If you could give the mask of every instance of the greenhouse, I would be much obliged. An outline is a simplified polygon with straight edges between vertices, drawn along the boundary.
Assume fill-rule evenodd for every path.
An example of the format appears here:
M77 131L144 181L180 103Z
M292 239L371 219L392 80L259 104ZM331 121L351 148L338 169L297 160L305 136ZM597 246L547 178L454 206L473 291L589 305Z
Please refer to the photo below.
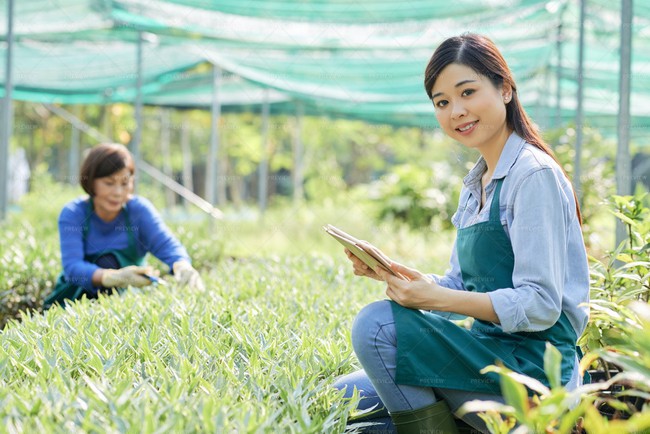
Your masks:
M463 410L476 413L491 409L480 432L645 432L650 429L648 406L650 262L650 149L650 3L628 0L459 0L454 2L375 0L4 0L0 8L0 222L3 232L0 254L0 397L2 418L9 432L365 432L364 395L344 396L332 386L335 379L366 366L349 342L353 320L364 305L386 297L401 303L373 281L354 276L340 246L321 229L331 223L371 242L396 261L442 275L453 269L467 201L468 172L482 155L489 176L495 170L478 145L457 145L465 130L450 134L441 108L424 90L425 69L435 49L451 37L468 33L489 36L502 54L517 84L503 100L507 105L515 94L570 183L561 200L569 200L567 224L576 224L590 264L583 269L589 317L582 330L571 316L581 373L607 374L572 390L560 373L563 352L550 345L543 357L543 378L516 371L507 363L488 368L506 403ZM135 277L121 270L145 265L121 262L104 266L84 284L72 285L62 309L49 301L68 275L69 245L109 242L86 225L62 229L66 208L87 193L101 223L116 199L94 191L101 177L87 170L87 155L103 143L118 143L112 152L125 152L133 159L118 168L144 203L113 230L153 267ZM540 206L540 224L527 224L522 245L540 249L540 265L549 242L542 228L560 225L541 220L551 206ZM503 182L501 222L514 249L516 221L507 182ZM454 327L471 329L486 317L456 311ZM503 333L511 333L496 303L493 323ZM539 303L559 304L563 315L566 302L560 291ZM492 186L478 197L478 212L491 203ZM371 253L373 263L391 271L391 260ZM170 237L163 243L148 239L147 230ZM453 408L460 432L470 423ZM98 292L97 288L119 288L120 296ZM543 188L533 191L543 205Z
M183 108L194 107L211 108L214 89L218 89L218 103L224 110L251 109L266 102L273 112L295 113L298 102L306 114L322 114L396 125L411 125L431 129L437 127L430 114L430 103L422 97L421 83L422 61L437 42L464 29L487 34L503 47L511 66L525 93L524 104L542 128L574 122L579 108L579 117L610 136L616 134L618 115L620 32L620 7L619 3L592 1L584 13L583 64L579 64L580 32L580 7L575 1L508 1L506 14L497 2L483 2L479 8L467 1L451 9L441 3L410 3L407 13L398 4L365 2L355 6L337 2L293 8L289 2L265 2L262 9L217 2L213 6L191 1L139 2L62 1L53 7L45 0L16 4L12 48L12 97L18 100L63 104L106 104L121 102ZM649 111L642 102L650 91L647 75L648 12L642 3L634 9L635 30L630 41L634 51L630 72L630 117L625 122L632 139L646 137ZM7 44L0 54L3 70L7 70ZM211 69L227 74L216 83ZM7 34L6 14L0 23L3 34ZM267 35L250 29L269 29ZM199 63L210 66L198 70Z

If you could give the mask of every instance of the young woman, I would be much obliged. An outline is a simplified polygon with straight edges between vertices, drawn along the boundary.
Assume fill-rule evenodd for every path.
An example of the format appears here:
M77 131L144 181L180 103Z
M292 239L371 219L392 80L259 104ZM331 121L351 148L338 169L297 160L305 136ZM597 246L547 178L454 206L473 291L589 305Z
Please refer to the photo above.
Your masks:
M64 271L59 277L53 292L45 299L43 308L47 309L56 303L80 298L84 295L88 298L96 298L99 291L130 286L141 287L151 284L151 279L147 276L152 270L144 265L145 254L149 252L168 265L179 283L202 288L203 284L198 272L193 268L186 250L170 232L151 203L145 199L133 194L135 167L133 157L122 144L100 144L90 150L83 162L80 172L80 185L89 196L76 199L66 205L60 215L58 222L63 266Z
M434 53L426 69L424 84L440 126L448 136L481 153L477 163L464 179L457 212L451 219L458 231L448 270L443 276L428 275L394 262L390 266L407 278L398 278L381 269L371 270L346 250L356 274L384 281L389 300L372 303L359 313L352 328L352 343L363 370L340 379L336 385L350 396L355 387L361 392L363 409L378 404L377 419L383 417L385 431L396 429L398 433L423 432L458 432L452 413L467 401L477 399L502 401L497 374L481 375L482 368L499 361L509 368L547 383L542 358L548 341L562 353L562 383L572 389L579 384L576 342L587 324L589 286L587 257L581 231L581 215L571 183L523 110L511 71L493 42L482 35L466 34L445 40ZM475 318L471 330L463 329L446 318L453 313ZM482 420L474 414L463 419L477 430L486 430Z

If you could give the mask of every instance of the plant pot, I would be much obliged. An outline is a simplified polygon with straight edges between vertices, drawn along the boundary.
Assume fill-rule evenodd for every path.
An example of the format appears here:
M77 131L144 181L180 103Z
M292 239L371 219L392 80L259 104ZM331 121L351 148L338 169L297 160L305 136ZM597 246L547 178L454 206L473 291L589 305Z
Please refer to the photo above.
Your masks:
M648 401L642 398L633 396L616 396L621 392L633 389L624 383L616 383L599 393L599 400L596 401L597 408L601 414L608 419L629 419L632 414L641 411L643 407ZM588 370L592 384L607 381L617 375L621 370L614 368L607 371L603 369L593 370ZM619 401L627 406L627 411L612 407L609 403L613 400Z

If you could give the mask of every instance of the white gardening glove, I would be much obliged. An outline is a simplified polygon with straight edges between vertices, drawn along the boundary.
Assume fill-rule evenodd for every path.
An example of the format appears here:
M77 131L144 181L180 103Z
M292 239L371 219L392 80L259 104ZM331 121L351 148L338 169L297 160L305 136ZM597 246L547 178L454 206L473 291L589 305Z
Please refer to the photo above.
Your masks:
M142 287L151 284L151 280L143 275L146 274L152 274L154 270L150 267L144 267L132 265L119 269L104 269L102 273L101 283L104 288L126 288L127 286Z
M193 268L191 264L185 260L181 260L174 263L172 267L173 273L180 286L188 286L202 291L205 290L205 286L197 270Z

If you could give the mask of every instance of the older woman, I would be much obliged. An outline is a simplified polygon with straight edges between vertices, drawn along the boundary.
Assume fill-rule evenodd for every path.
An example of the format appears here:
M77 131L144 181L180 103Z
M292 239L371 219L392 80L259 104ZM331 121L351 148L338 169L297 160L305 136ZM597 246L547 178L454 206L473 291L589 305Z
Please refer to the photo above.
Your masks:
M180 283L202 288L203 284L198 272L193 268L186 250L170 232L153 206L148 200L133 194L135 167L133 156L122 144L100 144L90 150L83 162L80 172L80 184L88 196L75 199L63 208L58 221L63 267L64 271L58 278L55 289L45 300L43 308L47 309L56 303L62 304L65 299L74 300L83 297L96 298L98 292L131 286L140 287L151 284L155 278L151 274L153 269L144 265L145 254L151 253L167 265Z

